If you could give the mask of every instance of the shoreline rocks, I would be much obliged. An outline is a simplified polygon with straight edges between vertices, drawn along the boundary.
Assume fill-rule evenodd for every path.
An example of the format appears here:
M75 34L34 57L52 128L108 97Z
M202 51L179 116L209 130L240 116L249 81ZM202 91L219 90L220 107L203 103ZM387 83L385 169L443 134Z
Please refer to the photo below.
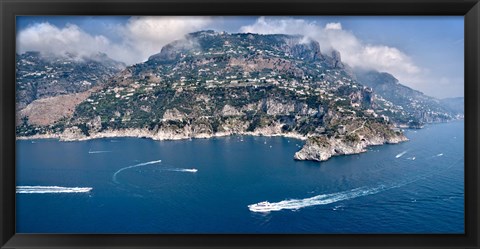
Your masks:
M222 137L234 135L257 136L265 136L269 137L280 136L298 139L301 140L305 140L309 137L293 132L285 133L272 132L268 129L262 129L258 131L248 132L247 131L241 132L233 131L212 133L202 132L198 133L177 131L173 130L161 130L157 132L150 131L147 129L134 129L112 130L108 130L96 133L92 133L88 136L84 135L79 128L75 127L66 129L62 134L41 134L25 137L16 137L17 140L44 139L58 139L64 142L93 140L91 139L112 138L129 137L138 138L147 138L160 141L165 140L175 140L198 139L205 139L217 137Z
M308 139L306 143L301 150L295 153L294 159L297 160L325 161L334 156L358 154L368 151L365 149L369 146L388 144L395 144L409 140L402 134L400 135L385 138L380 136L375 136L359 141L347 141L337 138L328 138L325 136L312 137Z
M161 130L154 132L147 129L108 130L89 134L91 136L85 136L78 127L73 127L65 130L62 134L42 134L26 137L17 137L18 140L39 139L58 139L65 142L80 141L84 141L93 139L126 137L143 138L147 138L160 141L165 140L207 139L217 137L222 137L234 135L261 136L273 137L274 136L282 136L306 141L302 149L294 154L294 160L326 161L333 156L357 154L365 152L367 147L373 145L394 144L409 140L402 134L386 138L378 135L363 139L360 141L347 141L343 138L329 138L322 136L309 135L305 136L294 132L283 133L278 131L277 127L267 128L251 132L244 131L240 132L233 131L212 133L201 132L199 133L194 133L185 129L177 131L175 130Z

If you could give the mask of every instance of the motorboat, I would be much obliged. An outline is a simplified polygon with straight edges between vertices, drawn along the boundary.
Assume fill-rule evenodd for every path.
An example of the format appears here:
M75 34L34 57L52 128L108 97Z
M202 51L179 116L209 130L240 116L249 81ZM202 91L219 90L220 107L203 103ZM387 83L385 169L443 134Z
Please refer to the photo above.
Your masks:
M264 201L256 204L249 205L248 207L250 211L255 212L269 212L273 210L274 210L274 205L268 202L269 201Z
M188 172L195 173L199 170L194 168L193 168L191 169L185 169L182 171Z

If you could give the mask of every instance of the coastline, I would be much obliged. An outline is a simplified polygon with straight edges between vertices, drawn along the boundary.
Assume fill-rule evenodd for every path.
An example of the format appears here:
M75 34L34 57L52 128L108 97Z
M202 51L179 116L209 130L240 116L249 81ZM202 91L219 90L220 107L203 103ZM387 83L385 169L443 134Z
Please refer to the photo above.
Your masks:
M137 129L109 130L93 133L87 136L75 129L71 129L59 134L42 134L25 137L16 137L17 140L52 139L57 139L62 142L66 142L85 141L94 139L111 138L145 138L160 141L168 141L194 139L205 139L238 135L241 136L278 137L278 136L306 141L302 148L293 155L294 160L325 161L334 156L359 154L367 151L367 147L377 145L401 143L409 140L402 134L394 137L372 136L359 142L351 143L344 142L342 139L321 137L315 134L305 136L298 133L292 132L283 133L272 127L251 132L244 131L240 132L236 131L221 132L213 133L195 133L191 132L165 131L152 132L147 129ZM317 142L320 137L325 144L321 145Z
M305 141L311 136L305 136L298 133L270 133L262 131L248 132L219 132L211 134L207 133L201 133L191 134L179 133L175 134L171 133L153 133L150 131L143 129L126 129L124 130L108 130L92 134L88 136L76 134L73 135L68 133L54 134L38 134L31 136L17 136L15 140L25 140L48 139L57 139L62 142L68 142L83 141L106 138L145 138L160 141L169 141L195 139L205 139L238 135L241 136L251 136L280 137L292 138Z
M398 136L390 137L373 136L358 142L345 142L344 140L335 138L323 138L325 137L309 139L306 144L302 147L300 151L296 152L294 156L294 160L306 160L322 162L322 161L326 161L332 157L344 155L352 155L367 152L367 147L389 144L396 144L410 140L402 134Z

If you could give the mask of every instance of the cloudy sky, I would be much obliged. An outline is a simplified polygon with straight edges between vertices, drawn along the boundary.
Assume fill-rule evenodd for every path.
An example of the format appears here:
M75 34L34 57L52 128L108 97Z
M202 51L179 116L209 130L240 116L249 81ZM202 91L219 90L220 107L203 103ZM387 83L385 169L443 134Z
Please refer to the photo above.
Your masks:
M67 52L85 55L101 52L108 54L112 58L130 64L143 62L151 55L159 52L164 45L191 32L210 29L232 33L245 32L268 34L302 34L320 42L322 52L327 53L333 49L340 51L343 61L357 69L372 69L393 74L401 83L423 92L428 95L440 98L451 97L459 97L464 95L464 27L463 17L379 17L335 17L331 16L311 17L307 16L297 17L185 17L69 16L26 17L17 17L17 52L36 51L60 54Z

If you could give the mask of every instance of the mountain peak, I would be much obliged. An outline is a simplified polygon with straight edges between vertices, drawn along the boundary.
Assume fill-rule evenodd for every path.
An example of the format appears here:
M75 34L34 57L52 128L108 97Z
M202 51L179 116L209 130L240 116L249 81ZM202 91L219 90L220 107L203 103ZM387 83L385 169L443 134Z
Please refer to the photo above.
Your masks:
M218 35L222 33L225 33L223 32L219 32L212 30L202 30L200 31L192 32L186 35L189 36L195 37L204 36L211 36Z
M356 74L360 81L371 82L376 82L379 84L398 84L399 82L400 81L391 74L386 72L380 72L373 70L369 70L367 71L357 71Z
M153 55L148 60L164 63L174 62L184 56L201 53L212 54L217 54L225 52L229 52L233 54L244 53L248 54L263 51L273 54L311 61L320 59L322 56L320 49L320 44L316 41L307 37L299 35L271 34L266 35L250 33L240 33L232 34L224 32L218 32L211 30L193 32L187 35L183 39L177 40L166 45L161 49L160 53Z

